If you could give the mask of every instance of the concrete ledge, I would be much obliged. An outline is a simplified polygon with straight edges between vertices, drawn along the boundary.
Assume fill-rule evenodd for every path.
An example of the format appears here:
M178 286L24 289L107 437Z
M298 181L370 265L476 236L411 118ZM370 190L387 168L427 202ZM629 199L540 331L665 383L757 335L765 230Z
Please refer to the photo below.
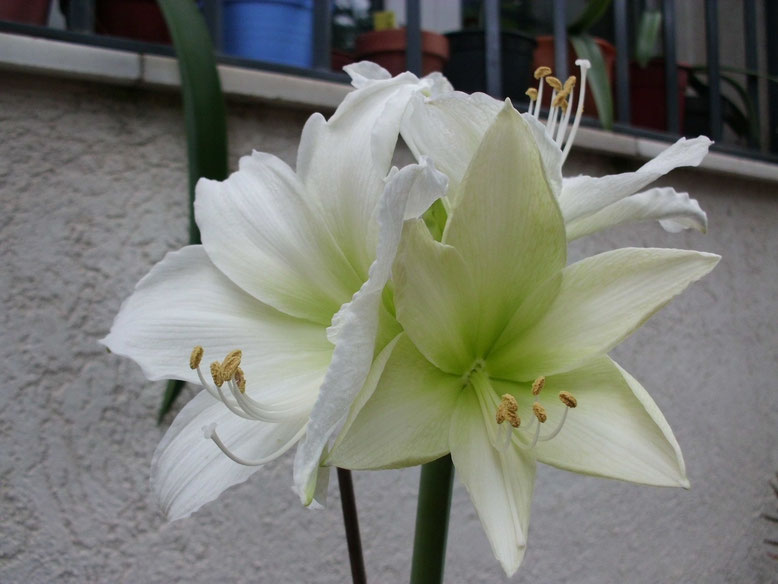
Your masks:
M6 33L0 33L0 69L15 70L69 78L83 79L122 85L174 88L181 84L176 60L170 57L142 54ZM316 109L334 109L351 89L345 84L219 64L219 72L224 92L227 96L275 103L286 106ZM576 139L576 147L609 155L624 156L648 160L668 146L665 142L588 128L581 128ZM710 172L778 183L778 165L712 151L699 167Z

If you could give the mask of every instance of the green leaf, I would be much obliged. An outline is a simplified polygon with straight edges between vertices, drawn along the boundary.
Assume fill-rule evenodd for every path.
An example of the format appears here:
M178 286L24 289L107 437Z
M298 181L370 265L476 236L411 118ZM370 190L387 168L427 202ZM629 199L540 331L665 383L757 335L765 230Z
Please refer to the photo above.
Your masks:
M193 244L200 243L200 235L194 217L195 186L200 177L223 181L228 176L227 152L226 110L211 40L205 23L195 1L181 0L157 0L163 13L178 58L186 127L189 176L189 241ZM168 384L159 412L158 420L162 419L172 407L184 384L180 381L172 380Z
M635 53L635 58L638 64L641 68L645 68L650 60L655 56L655 49L659 31L662 21L662 15L660 11L652 10L647 10L642 13L637 33Z
M570 40L579 58L590 60L591 67L588 73L589 88L592 92L597 108L600 121L603 128L609 131L613 126L613 105L611 89L608 73L603 56L593 37L586 34L571 36Z
M164 417L170 410L174 402L185 386L185 382L181 380L169 380L166 386L166 390L162 402L158 411L157 420L157 424L162 424Z

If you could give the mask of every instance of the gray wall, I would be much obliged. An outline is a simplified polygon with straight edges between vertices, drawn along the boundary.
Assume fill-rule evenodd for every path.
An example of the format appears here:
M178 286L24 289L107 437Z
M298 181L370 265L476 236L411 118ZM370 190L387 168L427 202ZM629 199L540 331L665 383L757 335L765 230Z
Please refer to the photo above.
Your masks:
M186 240L186 173L182 115L176 95L3 73L0 95L0 293L2 297L0 421L0 581L13 583L64 582L345 582L349 575L335 482L330 487L331 506L322 512L302 509L290 489L291 456L286 456L187 520L167 525L150 500L147 481L150 457L164 430L154 423L163 385L146 381L135 364L104 352L95 342L106 333L121 301L155 262ZM684 451L692 487L690 491L649 488L578 476L544 467L539 470L527 558L514 581L559 583L768 582L775 578L778 562L767 558L764 537L778 538L778 527L760 518L760 512L778 512L768 481L778 469L778 431L776 297L778 242L774 234L778 210L775 185L678 170L667 183L690 191L710 214L710 234L667 235L655 225L619 229L574 245L574 258L623 245L653 245L694 248L720 253L725 257L715 272L665 309L615 352L615 357L649 389L667 416ZM368 571L375 583L407 580L418 469L355 474ZM308 113L235 102L230 105L231 163L252 148L273 152L293 163L299 132ZM455 485L447 569L449 582L504 582L462 485ZM603 174L635 167L636 163L579 151L568 163L567 173Z

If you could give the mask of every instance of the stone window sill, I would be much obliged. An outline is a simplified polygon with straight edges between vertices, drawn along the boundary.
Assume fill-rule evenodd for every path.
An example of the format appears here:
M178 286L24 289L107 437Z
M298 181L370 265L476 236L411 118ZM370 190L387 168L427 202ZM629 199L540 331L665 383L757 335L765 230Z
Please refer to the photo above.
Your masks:
M112 84L159 88L175 88L181 83L175 58L76 44L55 40L0 33L0 69L14 70L45 75L88 80ZM269 102L288 107L323 110L332 110L339 104L350 89L346 84L220 64L219 69L223 90L229 97ZM666 142L623 134L618 134L590 128L581 128L576 139L576 147L592 152L648 160L668 146ZM778 165L712 151L699 167L710 172L778 183Z

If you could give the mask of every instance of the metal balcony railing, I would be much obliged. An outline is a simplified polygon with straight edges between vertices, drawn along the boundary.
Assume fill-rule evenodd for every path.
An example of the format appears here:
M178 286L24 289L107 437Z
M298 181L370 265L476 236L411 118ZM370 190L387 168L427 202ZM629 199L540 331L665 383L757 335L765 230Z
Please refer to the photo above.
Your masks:
M742 0L744 66L739 73L744 82L740 97L749 101L742 104L750 122L758 121L758 127L768 127L766 144L761 143L757 136L750 135L746 145L724 144L727 99L722 97L722 80L732 83L723 76L720 64L719 0L704 0L706 63L704 70L707 81L707 134L717 143L716 148L738 155L778 161L778 49L778 41L774 32L778 29L778 1L763 0L761 7L763 20L759 21L757 0ZM662 13L662 43L664 62L666 132L659 132L633 127L630 96L630 50L633 43L636 16L645 5L645 0L612 0L612 36L616 49L614 130L674 141L682 132L678 95L676 29L679 25L676 0L655 0ZM330 70L332 0L314 0L313 19L312 68L300 68L230 56L223 52L222 23L222 0L200 0L200 5L207 21L221 62L242 66L346 82L345 75ZM75 42L148 53L173 54L170 47L94 34L95 26L95 0L68 0L67 5L67 30L55 30L0 20L0 31L53 38ZM501 34L500 26L502 2L498 0L481 0L485 41L484 66L487 92L495 97L503 97ZM420 74L422 67L421 0L405 0L407 69ZM567 24L570 10L567 0L552 0L554 46L555 50L555 74L562 79L567 76L568 42ZM759 36L766 38L766 47L760 47L768 65L759 71ZM382 10L384 1L372 0L372 10ZM767 83L767 90L760 92L760 83ZM759 97L766 93L766 105ZM589 120L589 125L597 125L597 120Z

